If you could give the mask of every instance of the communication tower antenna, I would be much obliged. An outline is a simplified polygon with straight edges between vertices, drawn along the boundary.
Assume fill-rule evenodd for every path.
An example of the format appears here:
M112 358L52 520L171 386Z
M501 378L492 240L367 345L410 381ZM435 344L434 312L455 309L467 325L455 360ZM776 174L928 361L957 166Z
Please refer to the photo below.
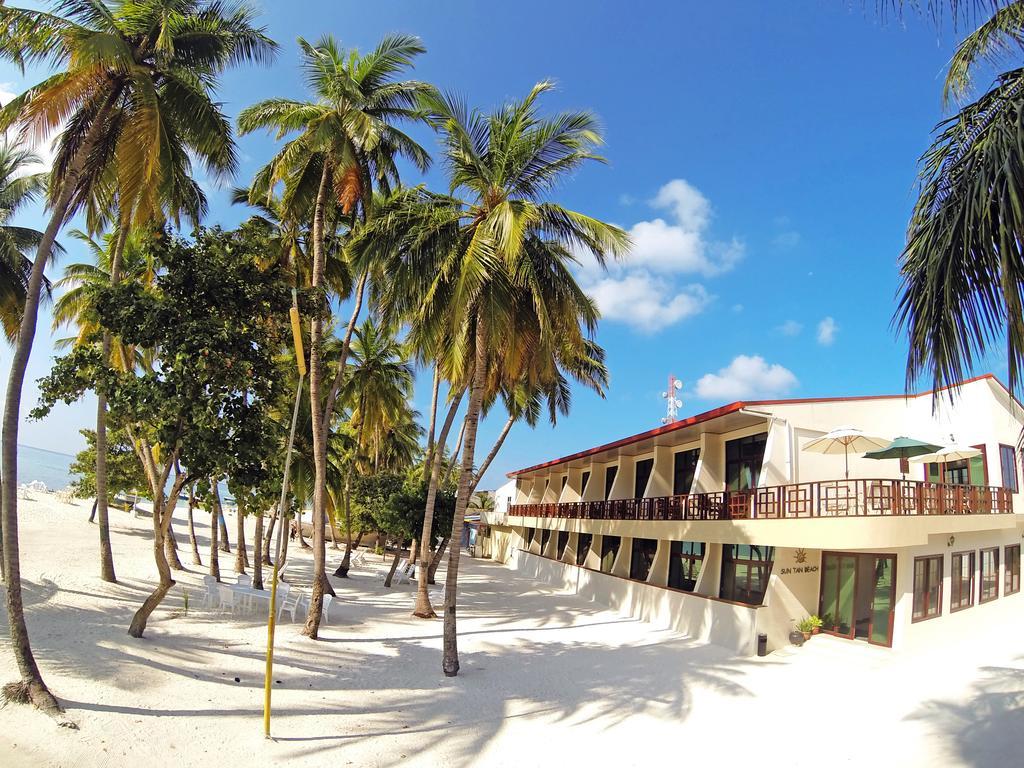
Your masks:
M682 406L682 402L676 395L682 389L683 383L673 375L669 375L668 386L666 391L661 393L662 397L667 400L667 415L660 420L664 424L669 424L678 420L678 409Z

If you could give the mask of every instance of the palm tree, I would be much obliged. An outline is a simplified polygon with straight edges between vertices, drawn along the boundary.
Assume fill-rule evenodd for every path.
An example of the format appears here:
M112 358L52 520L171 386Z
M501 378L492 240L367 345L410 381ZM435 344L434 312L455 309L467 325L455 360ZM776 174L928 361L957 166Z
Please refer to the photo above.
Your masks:
M532 428L537 425L546 401L549 423L554 426L559 415L567 415L571 406L571 389L565 376L566 372L579 383L603 397L608 384L608 371L604 361L606 352L595 342L587 338L583 354L571 347L555 351L561 355L554 362L553 377L543 381L535 379L531 385L531 378L526 376L512 388L501 391L501 397L508 416L494 444L475 474L470 493L475 492L480 480L486 473L512 428L518 421L524 421ZM483 410L485 415L491 404L485 403Z
M894 322L908 337L907 387L925 374L936 387L955 384L967 377L975 362L1005 339L1010 389L1018 387L1024 355L1024 249L1024 209L1019 201L1024 184L1024 151L1020 126L1024 111L1024 67L1001 73L990 88L974 101L965 104L937 126L933 142L921 159L919 175L920 190L908 228L907 243L901 256L901 292ZM978 64L1002 65L1018 57L1024 44L1024 2L1013 2L995 9L994 14L961 42L951 62L944 89L947 100L968 95ZM954 11L970 4L954 3Z
M57 287L67 289L54 304L53 329L74 324L79 329L75 337L57 340L57 348L94 343L99 338L105 365L113 365L121 371L133 370L145 358L141 352L112 338L109 332L100 330L98 311L93 303L94 289L126 279L150 286L155 282L156 264L145 238L140 232L129 233L126 225L103 237L103 245L81 230L73 230L70 235L85 244L96 263L76 263L67 266L63 277L56 283ZM116 578L109 532L108 512L106 455L107 409L105 396L101 393L97 395L96 458L96 509L100 543L100 576L102 580L114 583ZM171 562L177 562L175 552Z
M565 176L596 157L592 150L601 142L596 119L587 112L567 112L548 118L539 115L537 99L553 86L542 81L527 96L488 115L468 110L456 98L429 98L433 121L441 133L452 196L439 198L413 189L393 211L381 212L359 249L361 258L392 256L385 268L396 288L383 298L382 315L409 320L415 343L434 349L448 381L469 385L457 501L451 537L458 542L473 480L473 466L478 420L486 394L525 379L528 385L551 378L552 350L563 346L584 353L587 336L595 330L598 314L593 301L583 292L570 271L574 248L590 252L599 264L626 252L629 242L625 231L547 200ZM443 672L450 677L458 673L456 622L459 546L450 547L445 593Z
M358 469L362 475L376 473L383 468L390 468L407 453L409 436L416 445L419 435L408 401L412 393L413 371L405 349L390 329L367 318L355 331L351 350L352 364L348 369L341 388L339 401L351 410L350 423L355 432L356 455L348 465L349 474L345 480L346 495L351 484L351 472ZM346 508L346 526L348 542L345 555L337 573L345 576L349 567L351 548L350 514Z
M6 141L0 141L0 324L9 343L16 340L25 303L32 262L25 254L38 246L43 234L33 229L15 225L12 220L25 206L42 195L46 185L46 176L42 173L26 173L27 169L40 161L31 153L13 146Z
M194 156L215 176L232 172L237 162L229 125L212 96L221 72L238 63L270 61L277 47L253 22L254 14L246 4L231 5L201 0L121 0L112 6L96 0L59 0L51 3L52 13L0 6L0 53L20 64L40 61L56 71L0 109L0 131L16 127L22 135L42 139L61 130L48 191L50 218L39 244L26 287L25 307L8 382L3 424L3 535L12 644L28 699L55 715L61 707L45 687L31 651L23 617L17 551L16 449L22 387L36 328L38 304L44 268L60 228L76 212L101 200L116 200L122 223L155 218L164 201L182 199Z
M237 121L243 134L262 129L274 131L279 139L294 133L278 154L257 176L252 188L269 192L285 181L283 204L288 209L312 207L312 289L323 302L310 321L310 381L316 478L314 492L314 580L304 635L317 638L326 581L323 519L326 506L327 434L344 377L352 335L362 307L369 276L369 265L361 271L355 290L353 311L344 336L339 363L332 384L324 388L322 346L327 303L324 299L328 213L332 196L344 216L371 220L373 190L387 191L398 182L397 156L406 157L422 170L428 166L429 155L395 125L423 118L416 106L421 98L433 94L433 87L414 80L396 80L425 49L415 36L386 36L374 50L365 55L342 49L330 35L313 44L299 37L303 60L302 66L311 100L268 99L242 111ZM327 389L326 399L321 399L321 389Z

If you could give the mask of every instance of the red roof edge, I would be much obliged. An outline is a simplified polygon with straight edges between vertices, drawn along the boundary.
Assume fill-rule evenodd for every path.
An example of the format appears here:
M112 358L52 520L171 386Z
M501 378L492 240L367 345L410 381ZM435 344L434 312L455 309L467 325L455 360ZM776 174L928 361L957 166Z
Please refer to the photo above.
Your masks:
M652 437L672 432L699 423L736 412L750 403L739 401L641 433L553 460L522 469L507 473L507 477L513 477L528 472L549 467L612 449L620 447Z
M507 477L512 478L525 473L535 471L589 456L608 450L621 447L653 437L671 432L736 412L746 407L774 405L856 401L903 398L907 399L928 396L947 389L957 388L983 380L993 380L1009 393L1009 389L992 373L985 373L955 384L924 391L914 394L803 398L739 401L711 410L653 429L556 459L507 473Z

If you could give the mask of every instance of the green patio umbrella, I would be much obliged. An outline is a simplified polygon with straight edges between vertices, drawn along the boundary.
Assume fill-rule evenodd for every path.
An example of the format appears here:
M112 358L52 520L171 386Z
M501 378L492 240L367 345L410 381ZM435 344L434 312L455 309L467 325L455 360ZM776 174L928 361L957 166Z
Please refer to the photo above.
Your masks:
M881 460L886 459L907 459L932 453L940 450L940 446L903 436L895 438L886 448L865 453L864 458ZM905 480L905 472L900 473Z

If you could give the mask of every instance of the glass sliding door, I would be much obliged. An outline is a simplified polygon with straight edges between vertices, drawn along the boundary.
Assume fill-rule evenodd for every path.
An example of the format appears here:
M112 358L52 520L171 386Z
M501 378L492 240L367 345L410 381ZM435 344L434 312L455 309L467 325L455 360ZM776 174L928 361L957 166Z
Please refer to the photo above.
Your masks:
M823 553L819 616L823 619L823 631L850 639L863 638L874 644L891 646L895 596L895 556L867 553Z
M854 599L856 579L856 556L827 553L823 557L823 572L819 615L823 621L822 630L852 639L854 624Z
M871 618L868 637L869 642L880 645L891 646L895 596L895 556L875 556L874 561L874 586L871 607Z

